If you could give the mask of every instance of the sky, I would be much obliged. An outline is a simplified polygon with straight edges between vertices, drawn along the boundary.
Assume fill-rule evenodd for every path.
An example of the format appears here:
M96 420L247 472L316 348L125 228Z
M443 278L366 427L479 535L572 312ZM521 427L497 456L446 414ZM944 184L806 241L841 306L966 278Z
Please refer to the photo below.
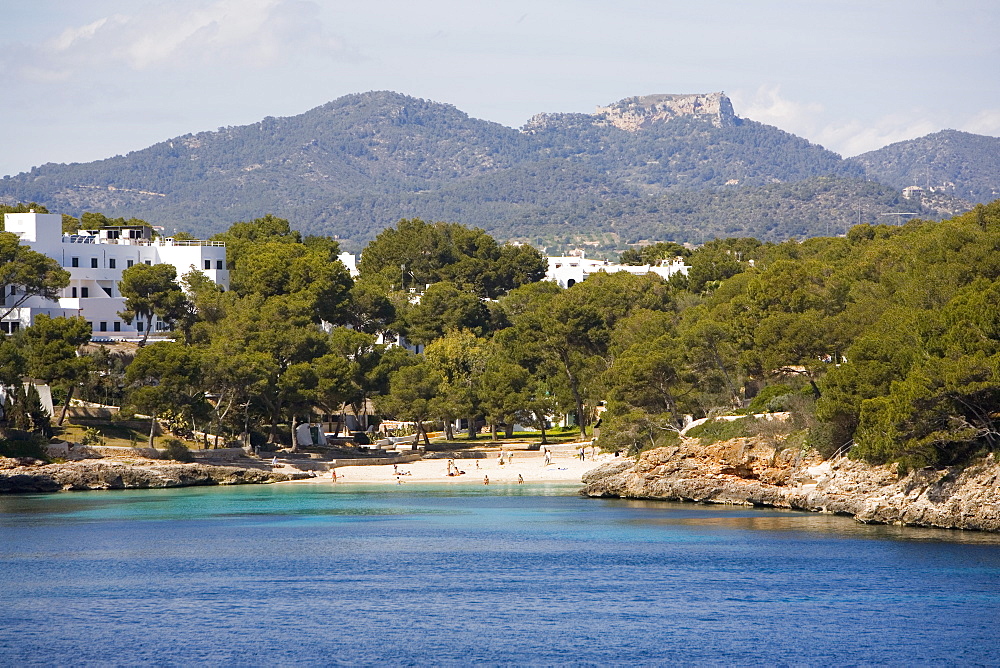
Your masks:
M347 94L383 89L453 105L471 116L518 128L538 112L585 112L635 94L724 92L732 99L736 115L777 126L847 156L948 128L1000 136L1000 0L716 0L710 3L669 0L425 0L421 2L389 0L0 0L0 175L15 174L48 162L86 162L122 154L180 135L257 122L267 116L293 116Z

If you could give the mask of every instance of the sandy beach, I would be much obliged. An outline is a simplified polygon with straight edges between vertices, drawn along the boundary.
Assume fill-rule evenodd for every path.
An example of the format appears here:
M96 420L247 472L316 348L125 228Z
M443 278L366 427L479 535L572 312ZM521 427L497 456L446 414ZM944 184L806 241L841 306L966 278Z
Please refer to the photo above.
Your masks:
M549 482L579 482L586 471L614 459L613 454L593 454L593 448L585 447L585 460L581 461L578 452L580 444L551 445L551 462L546 466L543 452L518 450L504 452L504 465L500 464L497 451L490 453L488 457L478 459L464 458L451 460L463 474L448 476L449 459L426 459L398 465L343 466L335 468L337 484L377 484L444 483L484 485L487 477L490 485L503 485L518 484L519 477L526 483ZM332 474L325 474L306 482L332 482Z

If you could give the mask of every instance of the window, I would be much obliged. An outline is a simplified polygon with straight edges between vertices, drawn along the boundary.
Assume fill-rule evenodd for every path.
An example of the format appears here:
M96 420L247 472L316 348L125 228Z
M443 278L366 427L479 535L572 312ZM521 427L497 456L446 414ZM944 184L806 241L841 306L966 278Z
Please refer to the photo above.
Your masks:
M138 332L143 332L144 330L144 325L142 321L137 321L136 323L136 327Z
M99 331L104 332L108 331L107 330L107 322L103 321L99 323Z
M112 258L111 257L108 261L109 265L109 268L114 269L116 268L116 259Z
M130 259L128 260L127 261L127 268L133 267L134 261Z
M204 263L204 269L206 270L210 270L211 268L211 260L205 260Z
M89 296L89 288L87 287L81 287L81 298L88 298Z
M217 260L216 263L216 269L221 271L224 267L223 266L223 261L221 260Z
M116 320L113 324L113 329L116 333L121 331L121 322Z
M145 260L144 264L145 263L147 265L151 265L151 260Z
M13 286L10 286L10 294L11 296L16 295L16 291L17 289L15 285L11 285Z
M98 268L98 258L91 258L91 268Z
M72 257L71 260L71 267L79 267L79 258L77 257Z
M78 292L76 287L72 287L71 290L71 298L75 298L74 299L78 297Z

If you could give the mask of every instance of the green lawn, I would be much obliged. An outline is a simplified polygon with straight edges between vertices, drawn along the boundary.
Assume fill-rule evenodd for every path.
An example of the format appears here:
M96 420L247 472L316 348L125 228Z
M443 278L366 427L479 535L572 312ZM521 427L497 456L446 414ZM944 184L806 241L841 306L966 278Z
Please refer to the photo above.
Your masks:
M72 423L68 421L61 427L54 427L54 434L56 438L77 443L82 443L88 431L99 439L94 445L126 447L148 447L149 422L110 422L88 421L84 423ZM165 440L177 437L169 435L157 435L154 440L155 448L166 448ZM200 445L177 438L189 448L198 449Z

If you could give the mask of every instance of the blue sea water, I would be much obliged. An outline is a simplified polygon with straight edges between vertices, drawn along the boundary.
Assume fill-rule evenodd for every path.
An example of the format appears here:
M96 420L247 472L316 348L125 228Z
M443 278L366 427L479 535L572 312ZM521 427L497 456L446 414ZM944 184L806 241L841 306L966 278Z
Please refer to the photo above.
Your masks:
M580 498L575 486L541 485L474 487L409 485L391 488L325 484L284 485L0 497L0 665L536 665L865 665L1000 665L1000 537L986 534L861 525L842 517L730 507Z

